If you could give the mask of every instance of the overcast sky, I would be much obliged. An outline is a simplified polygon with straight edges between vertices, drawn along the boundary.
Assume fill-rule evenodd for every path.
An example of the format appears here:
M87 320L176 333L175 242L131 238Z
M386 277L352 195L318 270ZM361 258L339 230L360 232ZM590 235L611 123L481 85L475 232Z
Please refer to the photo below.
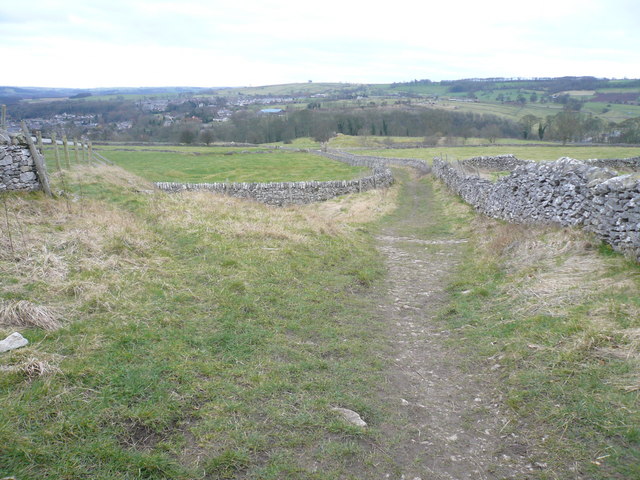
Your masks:
M301 0L209 0L187 0L180 2L156 0L30 0L25 3L2 0L0 7L0 85L65 87L148 86L247 86L312 81L379 83L427 78L433 80L499 76L514 77L585 75L613 78L640 78L640 2L636 0L539 0L524 2L509 0L460 1L452 0L435 2L398 0L374 1L324 0L318 3Z

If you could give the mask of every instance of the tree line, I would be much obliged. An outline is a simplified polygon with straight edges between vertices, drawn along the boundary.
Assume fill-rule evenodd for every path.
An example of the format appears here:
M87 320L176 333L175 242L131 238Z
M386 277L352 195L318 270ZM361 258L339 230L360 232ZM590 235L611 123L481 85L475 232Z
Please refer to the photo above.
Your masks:
M323 142L335 134L342 134L354 136L390 136L431 138L434 142L439 138L445 136L471 137L484 136L493 138L504 137L518 137L520 129L517 122L493 115L456 112L434 109L404 109L368 108L335 111L329 110L306 109L293 111L284 115L265 115L245 110L234 113L227 122L220 122L204 129L199 125L183 125L173 132L174 137L183 143L197 140L199 130L204 136L204 143L215 141L254 143L289 142L296 138L311 137ZM149 136L153 137L154 133L149 130ZM171 133L167 129L163 135Z
M177 121L167 122L164 114L143 112L130 101L114 99L106 101L63 101L44 103L11 105L11 118L18 119L51 116L62 113L81 115L92 115L92 125L81 125L71 122L50 127L50 131L77 137L83 136L96 140L177 142L183 143L224 141L228 142L255 143L288 142L300 137L322 138L338 133L355 136L378 136L423 137L426 143L434 143L441 137L486 138L489 143L498 138L517 138L562 141L562 142L587 141L602 143L640 143L640 119L630 119L617 124L580 111L579 107L570 102L563 104L563 112L542 118L528 114L518 121L492 115L408 106L375 106L364 108L325 109L317 101L302 109L291 108L281 115L267 115L248 109L239 109L222 121L213 121L211 113L191 102L168 106L168 113L181 118ZM132 121L131 129L117 128L116 122Z

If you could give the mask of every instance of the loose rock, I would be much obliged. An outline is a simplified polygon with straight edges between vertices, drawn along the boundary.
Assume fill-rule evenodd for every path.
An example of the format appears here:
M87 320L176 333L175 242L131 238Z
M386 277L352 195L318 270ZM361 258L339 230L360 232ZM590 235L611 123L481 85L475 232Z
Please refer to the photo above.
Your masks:
M361 427L366 427L367 424L361 417L358 413L352 410L338 407L331 408L331 410L336 412L340 414L345 420L354 425Z
M24 346L29 343L27 339L23 337L20 333L15 332L10 335L0 342L0 353L2 353L16 349Z

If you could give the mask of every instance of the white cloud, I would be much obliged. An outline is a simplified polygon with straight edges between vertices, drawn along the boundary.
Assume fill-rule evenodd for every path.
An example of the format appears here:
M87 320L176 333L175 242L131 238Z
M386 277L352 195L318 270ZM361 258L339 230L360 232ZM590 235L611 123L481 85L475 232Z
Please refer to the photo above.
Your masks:
M4 33L0 56L21 66L3 70L1 83L14 85L73 86L81 87L127 85L200 85L204 86L284 83L304 80L378 82L423 78L435 79L492 76L535 76L580 75L640 77L640 6L631 0L540 0L520 6L508 0L494 0L425 4L400 0L378 7L369 3L326 0L321 5L289 0L228 2L195 0L185 2L101 0L91 2L31 0L29 11L16 5L0 5L0 27Z

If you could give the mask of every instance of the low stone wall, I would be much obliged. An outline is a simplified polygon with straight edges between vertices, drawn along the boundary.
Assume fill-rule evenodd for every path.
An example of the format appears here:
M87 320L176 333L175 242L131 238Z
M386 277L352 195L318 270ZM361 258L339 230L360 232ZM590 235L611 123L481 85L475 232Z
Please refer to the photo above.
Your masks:
M469 167L481 169L500 171L510 171L519 166L529 163L528 161L518 159L512 154L505 154L507 155L491 156L483 156L475 157L461 161L460 163L465 167Z
M511 174L501 178L494 183L467 173L463 170L439 159L434 160L433 173L466 201L486 215L512 222L525 223L554 223L566 226L573 225L582 225L618 250L631 252L640 260L640 180L633 175L618 176L611 170L591 165L574 159L563 158L553 162L528 162L515 168Z
M460 161L460 165L466 168L472 168L485 170L502 171L511 171L519 166L531 163L531 161L518 159L514 154L506 154L495 156L480 156ZM609 168L615 170L619 169L631 171L640 171L640 157L632 157L634 158L616 159L592 159L582 162L588 165L603 168Z
M366 166L372 168L378 168L392 165L401 166L406 166L414 168L425 175L431 171L431 167L424 161L419 159L371 156L359 155L355 155L351 153L337 150L329 152L316 152L319 154L328 158L344 162L356 166Z
M594 159L586 160L585 163L594 166L605 168L617 169L621 169L639 172L640 170L640 157L632 157L634 158L616 159Z
M280 206L292 204L304 204L327 200L338 196L353 193L358 193L377 188L383 188L392 185L394 180L390 170L377 168L373 171L372 175L359 179L339 181L330 181L251 183L212 183L186 184L163 182L156 183L157 188L169 192L178 192L200 190L204 190L240 198L252 199L266 204Z
M377 188L385 188L393 184L394 180L392 173L386 166L392 164L400 164L413 167L424 173L428 173L430 169L426 163L420 160L410 159L393 159L382 157L361 156L339 151L326 152L314 151L312 153L331 159L343 162L353 166L364 166L372 169L372 175L358 179L339 181L282 182L262 183L214 183L186 184L166 182L156 182L156 187L164 191L173 192L204 190L240 198L249 198L266 204L280 206L292 204L306 204L330 199L342 195L353 193L358 193Z
M26 145L0 145L0 192L9 191L28 191L37 190L41 188L37 175L34 162L31 156L29 149Z

